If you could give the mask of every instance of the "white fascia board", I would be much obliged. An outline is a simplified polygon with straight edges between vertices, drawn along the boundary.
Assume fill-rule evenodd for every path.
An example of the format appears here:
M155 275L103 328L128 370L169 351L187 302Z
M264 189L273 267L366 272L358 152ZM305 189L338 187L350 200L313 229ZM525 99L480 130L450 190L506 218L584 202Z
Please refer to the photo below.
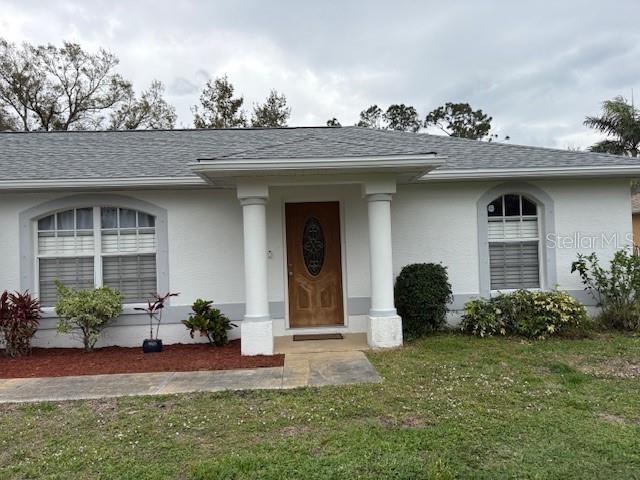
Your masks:
M364 172L426 172L444 164L444 157L439 157L435 154L431 154L332 158L298 158L276 159L215 159L209 160L203 159L189 165L193 172L208 177L234 177L250 175L285 175L300 172L309 174L313 172L317 173Z
M172 187L206 186L208 184L199 177L135 177L131 178L118 178L74 179L32 180L18 180L0 181L0 191L5 190L40 190L68 188L116 188L125 187L129 188L134 187Z
M476 169L444 170L443 171L433 170L429 172L418 180L422 182L435 181L460 180L485 180L509 178L541 178L564 177L592 177L625 176L631 177L636 176L640 176L640 162L639 165L615 166L559 167L529 168L499 169Z

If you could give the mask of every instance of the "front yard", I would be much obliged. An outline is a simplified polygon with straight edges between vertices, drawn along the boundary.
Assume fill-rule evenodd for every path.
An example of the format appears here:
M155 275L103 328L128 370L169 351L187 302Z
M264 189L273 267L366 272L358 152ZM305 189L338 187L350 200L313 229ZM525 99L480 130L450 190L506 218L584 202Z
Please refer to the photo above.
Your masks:
M273 479L290 478L577 478L640 478L640 338L620 335L602 335L586 340L550 340L532 343L503 338L481 339L445 334L424 339L397 351L374 353L369 357L385 380L382 384L276 392L246 392L0 406L0 478L209 478L214 479L237 478Z

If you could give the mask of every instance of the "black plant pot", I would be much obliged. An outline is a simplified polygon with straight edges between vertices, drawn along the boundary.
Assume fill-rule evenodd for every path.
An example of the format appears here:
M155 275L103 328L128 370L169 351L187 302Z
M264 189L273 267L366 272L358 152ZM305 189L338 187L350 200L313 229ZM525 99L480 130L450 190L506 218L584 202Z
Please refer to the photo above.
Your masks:
M145 339L143 342L143 353L150 353L161 352L163 348L162 339Z

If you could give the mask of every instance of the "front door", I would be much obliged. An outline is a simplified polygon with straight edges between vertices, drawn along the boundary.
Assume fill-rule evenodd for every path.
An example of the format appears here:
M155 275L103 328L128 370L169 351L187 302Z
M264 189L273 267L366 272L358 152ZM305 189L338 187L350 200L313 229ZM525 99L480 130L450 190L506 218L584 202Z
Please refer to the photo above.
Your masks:
M308 327L332 325L344 325L342 281L340 223L339 202L310 202L308 203L289 203L285 204L288 280L289 302L289 327Z

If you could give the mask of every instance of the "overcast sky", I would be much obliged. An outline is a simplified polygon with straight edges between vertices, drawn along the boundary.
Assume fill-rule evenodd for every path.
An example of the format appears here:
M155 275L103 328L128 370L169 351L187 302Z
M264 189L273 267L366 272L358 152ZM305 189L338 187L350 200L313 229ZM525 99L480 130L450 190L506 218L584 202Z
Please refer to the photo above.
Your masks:
M511 143L559 147L588 147L597 137L581 125L585 115L598 113L601 101L620 94L630 98L632 87L640 98L640 0L580 1L475 1L313 1L141 1L61 1L0 0L0 35L15 42L60 44L64 40L79 42L88 50L102 46L120 57L119 71L140 91L156 77L167 85L167 99L178 108L178 126L191 127L191 108L208 78L227 73L248 107L264 98L272 87L285 94L292 109L291 125L324 125L327 119L336 116L344 125L356 123L360 111L371 104L407 103L416 106L421 116L446 101L467 102L493 116L496 132L511 135Z

